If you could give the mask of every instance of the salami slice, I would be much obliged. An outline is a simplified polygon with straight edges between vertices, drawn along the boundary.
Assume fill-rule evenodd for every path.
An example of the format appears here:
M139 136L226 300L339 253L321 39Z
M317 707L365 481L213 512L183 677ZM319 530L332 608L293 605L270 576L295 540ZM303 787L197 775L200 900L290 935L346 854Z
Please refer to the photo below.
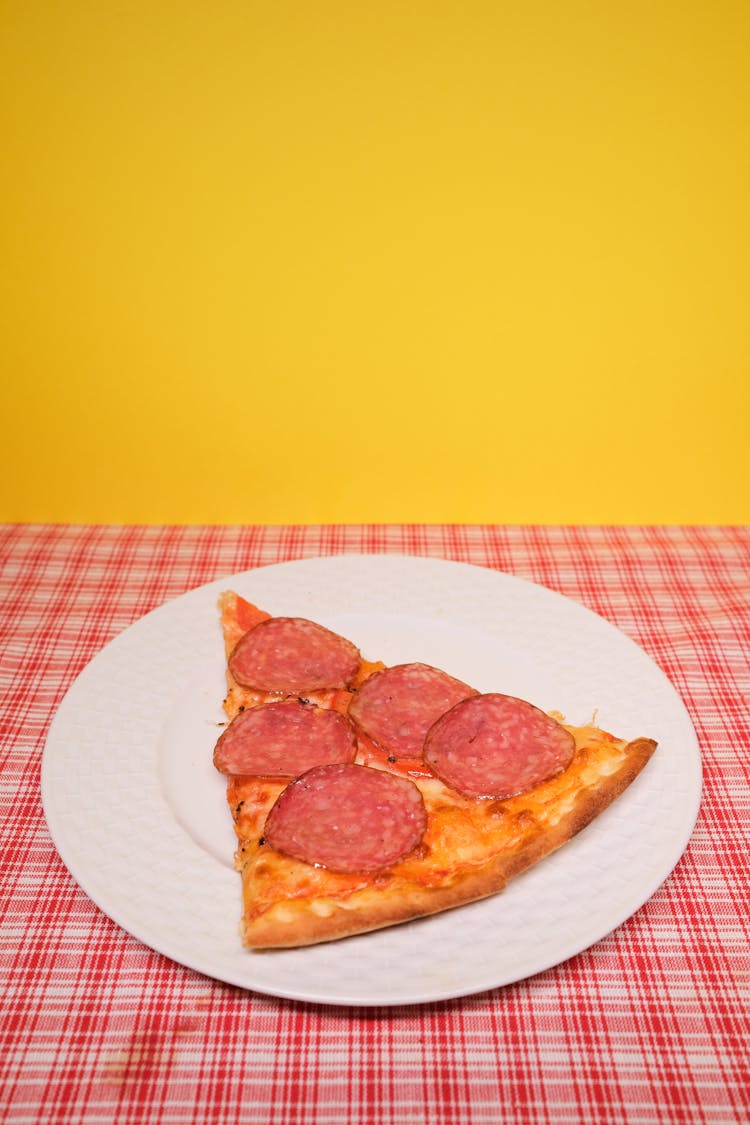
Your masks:
M318 765L353 762L356 751L356 735L352 723L341 713L296 700L267 703L238 714L219 739L214 750L214 764L221 773L233 776L246 775L285 778L294 778Z
M575 752L574 738L562 725L531 704L520 699L500 694L485 694L460 702L436 722L427 735L424 753L424 761L449 787L466 796L504 798L536 787L569 765Z
M438 669L422 663L410 663L390 667L374 674L361 686L351 704L349 713L361 730L374 742L396 758L421 757L426 734L435 721L458 702L476 693L472 688Z
M343 874L369 873L386 869L405 857L419 844L427 827L427 816L421 793L413 781L364 766L344 764L323 766L310 770L285 788L270 811L264 829L264 839L273 849L309 864L318 865Z
M359 651L351 642L316 623L302 618L274 617L261 622L240 638L230 655L228 663L232 675L240 686L266 692L301 693L310 691L347 688L357 674L361 661Z

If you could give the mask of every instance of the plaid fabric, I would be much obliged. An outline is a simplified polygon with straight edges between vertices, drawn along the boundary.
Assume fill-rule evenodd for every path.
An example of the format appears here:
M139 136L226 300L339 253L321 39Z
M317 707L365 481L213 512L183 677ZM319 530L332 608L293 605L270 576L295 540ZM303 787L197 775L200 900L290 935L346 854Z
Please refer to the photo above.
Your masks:
M748 749L750 745L750 532L744 528L409 526L202 527L0 526L0 696L2 836L0 1063L0 1122L242 1122L370 1124L530 1122L735 1123L750 1120L748 900ZM40 804L40 761L50 718L78 672L113 636L155 606L209 580L262 564L346 552L392 552L435 556L501 569L549 586L602 614L638 642L673 680L693 718L704 754L705 790L702 811L690 846L670 879L634 917L595 947L552 970L507 988L464 999L402 1009L346 1009L274 1000L209 980L147 949L119 929L79 890L51 847Z

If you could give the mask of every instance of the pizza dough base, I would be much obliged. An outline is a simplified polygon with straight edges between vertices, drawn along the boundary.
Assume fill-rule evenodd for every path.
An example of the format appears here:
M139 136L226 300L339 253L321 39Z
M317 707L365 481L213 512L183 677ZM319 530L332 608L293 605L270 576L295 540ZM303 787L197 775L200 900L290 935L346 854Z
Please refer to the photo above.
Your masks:
M284 897L285 872L293 877L298 863L246 838L236 856L243 883L243 916L241 932L243 943L251 949L287 948L309 945L363 933L448 910L501 892L508 882L565 844L603 812L634 780L652 756L657 744L647 737L625 743L591 727L572 728L578 747L574 760L566 771L534 790L497 803L479 802L488 810L494 805L487 821L490 831L478 834L486 843L486 857L451 866L448 850L441 875L422 857L409 857L381 876L363 877L353 889L339 888L337 877L326 872L318 873L320 886L306 894L290 881L291 897ZM232 796L230 785L230 802L235 801L242 785L240 778ZM333 893L319 893L329 879ZM278 899L258 907L269 895ZM264 818L266 812L256 809L256 815ZM275 800L272 789L266 800ZM463 807L478 803L465 801Z

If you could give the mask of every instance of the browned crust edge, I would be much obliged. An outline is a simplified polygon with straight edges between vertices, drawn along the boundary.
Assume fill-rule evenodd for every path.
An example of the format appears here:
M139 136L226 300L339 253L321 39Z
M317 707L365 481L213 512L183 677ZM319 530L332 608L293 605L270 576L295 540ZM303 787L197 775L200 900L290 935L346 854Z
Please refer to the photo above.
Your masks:
M640 738L625 745L626 756L618 770L579 793L569 813L563 816L552 829L544 830L537 825L513 847L474 870L450 879L442 885L429 887L412 884L381 891L375 885L355 894L347 907L332 900L325 900L326 915L316 914L307 899L277 904L262 915L243 923L242 934L244 944L253 949L288 948L315 944L371 931L448 910L501 892L510 881L568 842L594 820L629 787L653 755L657 744L652 739Z

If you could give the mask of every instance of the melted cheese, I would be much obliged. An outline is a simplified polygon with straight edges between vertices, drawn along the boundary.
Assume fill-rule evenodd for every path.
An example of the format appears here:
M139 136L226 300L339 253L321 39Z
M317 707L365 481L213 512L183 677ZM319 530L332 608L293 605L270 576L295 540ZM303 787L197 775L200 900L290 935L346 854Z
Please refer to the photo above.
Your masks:
M451 790L418 760L390 761L382 751L364 738L359 741L358 763L410 778L419 787L428 813L428 826L420 846L391 868L373 875L343 875L287 857L270 849L262 837L267 814L287 783L278 780L257 778L229 778L227 792L238 841L236 865L242 871L245 932L254 919L266 915L283 926L294 927L303 910L325 921L341 910L355 913L377 900L432 894L431 889L450 887L497 859L518 854L527 844L534 850L536 840L555 842L554 831L562 824L561 842L581 825L574 823L578 799L618 772L628 758L626 744L592 725L567 728L575 738L576 752L569 768L532 790L507 799L469 799ZM245 630L268 615L231 594L222 596L222 620L227 654ZM239 687L227 671L228 693L223 705L230 720L242 709L279 698ZM314 703L346 712L351 697L349 692L315 693ZM383 666L363 662L360 680Z

